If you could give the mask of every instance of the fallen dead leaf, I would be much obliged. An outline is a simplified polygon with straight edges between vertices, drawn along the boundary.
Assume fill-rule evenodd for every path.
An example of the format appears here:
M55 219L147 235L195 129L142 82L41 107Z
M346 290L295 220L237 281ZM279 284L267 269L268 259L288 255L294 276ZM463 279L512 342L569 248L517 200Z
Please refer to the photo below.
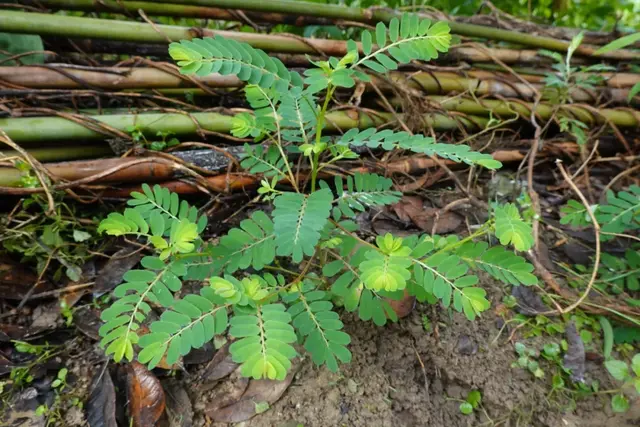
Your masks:
M391 205L394 211L400 220L408 223L408 222L412 221L412 216L418 215L423 209L423 202L421 198L414 196L403 196L397 204Z
M100 317L100 312L96 309L89 306L81 306L74 313L74 324L78 330L86 336L94 340L98 341L100 340L99 329L103 323Z
M238 367L234 372L223 381L218 382L208 396L207 413L212 413L222 408L233 404L239 401L249 386L249 378L243 377Z
M422 199L414 196L403 196L400 201L392 206L395 212L401 220L407 222L411 221L414 225L426 232L431 233L434 229L436 223L435 234L443 234L451 232L458 228L462 223L462 218L454 212L448 211L440 214L440 209L429 207L424 207Z
M229 351L230 342L228 342L218 350L201 375L201 382L205 385L215 382L229 375L236 370L239 365L233 361Z
M214 411L208 411L207 414L216 422L236 423L245 421L250 419L276 402L288 388L300 366L300 363L294 363L291 370L283 381L263 380L251 380L248 387L242 396L237 402Z
M516 308L519 313L528 316L535 316L539 313L547 312L549 309L543 302L541 298L531 287L523 286L513 286L511 294L515 297L517 304Z
M399 300L395 300L387 298L386 299L389 304L395 313L397 314L398 318L403 318L409 315L413 310L415 306L416 300L415 296L410 296L407 290L405 289L403 298Z
M571 370L570 378L575 382L581 382L584 380L585 368L585 351L584 344L580 335L575 325L572 321L566 328L565 333L568 345L567 351L563 359L563 367Z
M169 427L191 427L193 424L193 418L194 414L192 404L188 394L182 385L172 379L171 380L163 381L162 384L166 397L166 411L169 423Z
M22 300L38 280L38 276L28 269L25 268L9 257L2 256L0 259L0 294L2 298L14 300ZM37 293L51 290L55 287L49 282L42 279L33 292Z
M202 347L197 349L193 349L188 355L184 356L183 361L184 365L195 365L202 364L210 362L213 358L216 352L214 345L210 341Z
M116 401L115 388L108 369L98 369L92 380L91 391L89 399L86 405L86 415L88 423L90 427L117 427L116 416Z
M130 402L129 411L134 427L153 427L162 416L165 410L165 394L161 384L154 374L147 369L144 365L134 361L128 365L127 378L128 397Z
M39 405L38 396L38 391L33 387L29 387L15 396L7 405L11 410L5 412L0 414L0 425L12 427L45 427L46 423L46 418L35 414L35 411Z
M141 260L142 256L139 252L134 254L135 249L128 247L120 250L113 254L112 258L104 265L97 275L93 291L94 296L98 297L110 291L120 284L125 273L130 270Z

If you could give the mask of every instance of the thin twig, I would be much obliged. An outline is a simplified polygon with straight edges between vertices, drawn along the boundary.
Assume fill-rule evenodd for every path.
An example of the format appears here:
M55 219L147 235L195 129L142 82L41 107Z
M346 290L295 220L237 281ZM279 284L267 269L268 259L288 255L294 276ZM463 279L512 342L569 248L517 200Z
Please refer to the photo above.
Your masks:
M42 187L42 191L46 194L48 205L47 215L52 215L55 210L55 203L44 176L43 175L42 171L45 170L41 163L32 156L25 150L13 141L11 139L4 131L0 129L1 135L0 142L3 142L21 154L31 167L39 181Z
M561 160L557 159L556 163L561 173L568 184L578 196L586 209L587 212L591 219L595 234L595 241L596 241L594 265L591 277L583 294L577 301L562 311L563 314L567 313L580 306L580 305L588 296L595 281L600 261L601 250L600 233L600 226L591 209L588 201L569 176L563 166Z

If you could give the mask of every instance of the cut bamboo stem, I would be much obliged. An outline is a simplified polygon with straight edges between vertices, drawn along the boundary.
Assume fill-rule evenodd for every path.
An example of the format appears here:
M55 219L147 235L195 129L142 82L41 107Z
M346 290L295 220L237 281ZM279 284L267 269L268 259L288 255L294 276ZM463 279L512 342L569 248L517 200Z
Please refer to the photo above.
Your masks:
M43 35L156 43L165 43L169 40L174 41L218 34L228 38L249 43L254 47L269 51L288 53L302 53L311 54L319 52L334 56L343 56L347 50L345 41L302 38L284 35L267 35L254 33L212 30L163 25L151 25L144 23L57 15L53 20L49 14L30 13L0 10L0 31ZM569 42L538 37L525 34L470 24L462 24L450 22L452 29L459 34L505 41L553 50L566 51ZM244 1L233 4L237 7L242 3L250 11L252 5L265 5L286 3L291 6L298 5L293 9L287 10L288 13L314 4L302 2L262 1ZM600 57L621 60L640 61L640 54L633 51L619 50ZM575 52L588 56L593 56L594 48L582 46ZM377 10L376 14L388 14L379 16L377 20L386 21L394 15ZM315 4L320 9L336 10L336 6ZM321 16L305 10L299 13L305 15Z
M391 9L377 8L366 9L328 4L322 4L296 0L156 0L163 3L175 3L264 12L289 13L287 14L312 16L361 22L375 25L378 22L388 22L399 14ZM481 38L512 43L527 46L561 52L567 52L570 42L526 33L473 24L447 21L453 33L468 37ZM640 59L640 55L632 51L619 51L597 56L615 59ZM596 49L588 46L580 46L576 51L577 55L593 56Z
M217 113L161 113L157 114L121 114L90 116L86 117L86 125L61 117L28 117L0 119L0 129L4 130L14 142L24 144L51 141L92 140L104 139L110 135L110 130L124 132L133 125L152 138L159 132L171 132L178 137L197 134L199 130L230 134L233 117ZM375 112L367 113L356 110L344 110L327 114L327 130L346 130L357 127L362 129L386 124L395 119L391 113ZM482 117L452 117L443 112L424 115L424 124L438 130L454 130L462 127L471 130L483 128L489 120ZM94 127L104 125L103 131L92 130L89 126Z
M281 13L245 12L246 19L233 10L202 6L163 3L144 1L97 0L21 0L17 3L38 7L44 6L50 9L84 11L107 12L138 16L138 11L142 10L148 16L161 16L184 17L230 21L249 21L259 23L274 23L299 26L312 25L333 25L333 20L320 17L308 16L296 16Z
M168 95L184 95L186 91L175 91L170 89L196 86L192 81L178 74L177 70L172 73L155 68L110 68L90 70L61 67L21 67L18 73L14 67L0 67L0 86L4 83L30 89L72 89L99 88L111 91L133 89L137 90L148 89L159 89L160 93ZM533 100L536 94L534 90L543 91L545 87L537 82L529 86L519 82L510 81L494 73L482 72L467 72L468 77L449 72L421 72L409 74L394 71L388 75L392 80L429 94L440 94L470 92L478 96L495 96ZM620 104L627 104L629 89L601 88L591 90L575 88L570 92L574 102L585 102L594 104L598 102L609 101ZM239 87L245 84L234 76L221 76L219 73L196 79L212 88L226 88ZM389 89L389 85L378 79L375 84L384 89ZM208 95L205 90L198 91L188 90L193 95ZM640 83L640 75L633 75ZM39 95L35 91L29 95ZM366 86L371 91L371 85ZM473 78L474 74L480 77Z
M139 163L123 168L112 174L96 180L92 184L106 185L120 183L163 182L163 185L179 185L185 188L193 188L192 191L185 190L180 193L200 191L196 185L187 183L177 184L165 183L179 177L180 173L177 169L162 163L153 163L153 156L148 163ZM82 161L73 161L43 164L49 174L66 181L74 181L86 178L120 166L124 166L132 162L133 158L110 158L106 159ZM206 178L209 182L214 184L214 188L221 192L225 191L227 178L231 189L237 189L256 184L260 178L260 175L234 174L221 174ZM415 162L400 161L380 166L392 172L411 173L420 171L430 167L437 167L437 163L431 159L417 158ZM0 186L11 187L16 187L20 177L20 172L16 169L5 167L0 167ZM500 150L492 153L494 159L505 162L520 161L525 157L520 151L506 150ZM134 189L125 187L122 194L128 195ZM442 159L440 161L450 165L457 164L452 161Z

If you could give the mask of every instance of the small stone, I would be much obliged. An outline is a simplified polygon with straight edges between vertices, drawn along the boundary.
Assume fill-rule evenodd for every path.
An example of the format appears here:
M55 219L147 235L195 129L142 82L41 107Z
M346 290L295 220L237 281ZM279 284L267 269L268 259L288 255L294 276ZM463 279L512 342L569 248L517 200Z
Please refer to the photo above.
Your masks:
M347 382L347 387L349 391L353 394L357 393L358 386L356 382L354 380L350 379L348 379Z

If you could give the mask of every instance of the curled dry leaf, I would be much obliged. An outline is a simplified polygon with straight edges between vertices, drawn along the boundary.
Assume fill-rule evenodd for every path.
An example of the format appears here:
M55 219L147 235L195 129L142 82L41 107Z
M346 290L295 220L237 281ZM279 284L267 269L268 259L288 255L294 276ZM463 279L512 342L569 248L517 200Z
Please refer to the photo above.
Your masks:
M251 380L246 390L240 399L236 402L232 404L206 413L216 422L236 423L245 421L250 419L270 406L279 399L289 386L300 366L299 361L292 366L291 370L283 381L265 380Z
M97 276L93 291L95 297L98 297L112 290L122 282L124 274L133 268L142 258L142 254L138 253L133 253L135 249L128 247L120 250L113 254L112 258L103 266Z
M189 396L184 387L174 380L162 381L162 383L166 398L166 411L169 423L169 427L191 427L193 424L193 407Z
M413 310L415 306L416 302L415 296L411 296L405 288L403 299L395 300L387 298L386 299L393 310L397 314L398 318L403 318L409 315Z
M100 314L98 310L92 307L87 305L78 308L74 313L74 323L77 329L86 336L96 341L100 340L99 329L103 323L100 318Z
M407 222L411 221L417 227L426 232L431 233L434 229L435 223L435 234L443 234L451 232L458 228L462 223L462 218L453 212L448 211L440 214L440 209L429 207L424 207L422 199L412 196L404 196L397 204L393 205L393 209L401 220Z
M206 390L211 388L210 386L215 385L215 382L229 375L236 370L239 365L233 361L229 351L230 342L228 342L220 348L206 367L201 375L201 381L203 384L202 390Z
M213 389L207 396L207 413L210 414L214 413L220 409L238 402L249 386L249 378L242 376L238 367L232 374L222 381L218 382Z
M135 361L128 364L127 377L127 384L128 392L130 417L132 418L134 427L153 427L162 416L165 410L165 394L159 379L143 365Z
M584 344L580 335L575 325L572 321L566 328L565 332L568 344L568 348L563 360L564 367L571 370L571 379L575 382L581 382L584 380L585 366L585 353Z
M0 425L14 427L45 427L46 423L46 418L40 415L36 415L36 410L40 403L38 400L38 392L34 387L30 387L19 393L16 393L15 397L6 404L11 409L0 413Z
M514 286L512 289L512 296L516 297L517 305L517 311L521 314L529 316L534 316L540 313L549 311L549 309L543 302L539 295L534 291L532 287L522 286Z
M116 416L116 398L114 385L108 369L106 367L96 372L92 380L91 391L89 399L86 405L86 415L88 423L90 427L117 427Z
M12 259L4 256L0 257L0 295L5 299L18 300L22 300L38 280L38 276ZM42 280L34 290L34 293L44 292L54 288L50 282Z

